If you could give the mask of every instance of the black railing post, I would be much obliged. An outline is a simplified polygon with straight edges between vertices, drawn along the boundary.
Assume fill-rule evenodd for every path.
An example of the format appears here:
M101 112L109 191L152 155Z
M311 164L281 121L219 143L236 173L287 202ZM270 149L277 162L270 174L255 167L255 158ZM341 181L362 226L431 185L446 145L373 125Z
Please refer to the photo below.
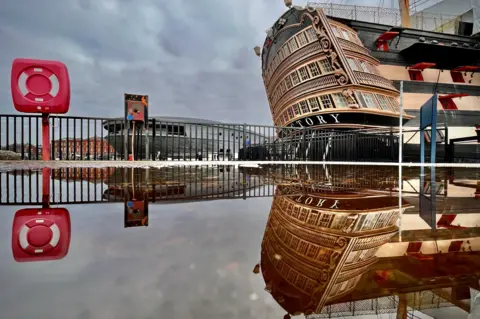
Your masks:
M83 160L84 160L83 147L84 149L83 134L83 119L81 119L80 122L80 139L79 143L80 147L80 159Z
M449 148L449 144L448 131L448 127L445 127L444 140L445 138L444 147L444 160L447 164L449 161L449 154L448 156Z
M59 122L59 152L59 159L62 160L63 160L62 154L63 155L62 149L63 147L63 143L64 141L62 139L63 135L62 134L62 118L58 118Z
M51 126L51 159L54 160L56 159L55 150L55 117L50 117L49 120L51 119L51 123L52 122L50 126Z
M39 141L41 134L40 136L39 121L40 117L36 117L36 158L34 159L38 160L39 158Z
M28 120L28 129L29 141L28 148L29 160L32 160L32 133L31 129L32 123L31 118L33 117L29 116ZM31 175L32 174L29 174L29 178ZM1 132L1 128L0 130Z
M22 116L21 119L21 156L22 160L25 160L25 149L24 132L24 116ZM23 179L22 180L23 182Z
M124 118L123 123L122 131L123 143L123 160L128 160L128 154L129 150L128 145L128 137L129 127L129 123L126 118Z
M449 145L449 149L448 154L449 154L448 158L449 156L448 162L450 163L454 163L455 153L455 146L454 141L450 141Z
M303 127L305 128L302 128L303 132L302 137L302 149L303 157L302 157L304 161L306 161L307 155L306 144L306 140L307 128Z
M67 117L66 122L66 158L67 160L71 160L70 152L71 152L69 145L70 146L69 128L69 123L70 121Z
M3 116L0 116L0 149L3 149L2 144L2 122Z
M17 152L17 117L13 117L14 130L13 135L13 142L14 144L13 143L14 150L12 151Z
M152 120L151 118L152 124L152 160L156 160L156 121L154 117Z
M6 149L7 151L10 150L9 139L9 116L6 116Z
M247 160L246 143L246 125L244 122L243 127L243 131L242 135L243 143L243 153L242 160Z
M87 160L90 160L92 155L91 153L90 142L90 119L87 119L87 156L88 156Z
M94 160L97 160L98 155L97 152L98 147L97 132L97 119L93 120L94 124L94 147Z

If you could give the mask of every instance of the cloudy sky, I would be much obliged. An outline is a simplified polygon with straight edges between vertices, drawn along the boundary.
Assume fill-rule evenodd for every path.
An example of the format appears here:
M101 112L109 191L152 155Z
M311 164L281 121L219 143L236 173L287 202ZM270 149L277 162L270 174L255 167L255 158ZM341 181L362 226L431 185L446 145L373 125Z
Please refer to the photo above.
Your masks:
M10 93L10 70L12 60L16 57L26 57L43 59L58 59L67 64L70 74L72 90L70 114L88 116L121 116L123 111L123 96L125 92L149 94L153 115L196 117L238 123L272 124L261 76L260 61L253 52L252 47L263 44L266 29L286 10L282 0L64 0L23 0L19 1L5 0L0 3L0 113L14 113ZM355 4L388 6L398 1L360 0L338 0L333 2ZM304 5L307 0L295 0L295 4Z

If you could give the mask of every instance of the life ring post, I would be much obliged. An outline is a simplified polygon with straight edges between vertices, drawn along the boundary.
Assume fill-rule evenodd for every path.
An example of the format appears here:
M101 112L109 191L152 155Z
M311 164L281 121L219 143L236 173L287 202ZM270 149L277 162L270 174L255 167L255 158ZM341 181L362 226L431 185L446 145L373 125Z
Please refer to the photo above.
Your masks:
M50 206L50 188L51 172L51 168L47 168L45 167L43 168L42 169L42 208L49 208Z
M50 143L50 129L49 114L43 113L42 116L42 160L45 161L49 161L50 159L50 148L51 150Z

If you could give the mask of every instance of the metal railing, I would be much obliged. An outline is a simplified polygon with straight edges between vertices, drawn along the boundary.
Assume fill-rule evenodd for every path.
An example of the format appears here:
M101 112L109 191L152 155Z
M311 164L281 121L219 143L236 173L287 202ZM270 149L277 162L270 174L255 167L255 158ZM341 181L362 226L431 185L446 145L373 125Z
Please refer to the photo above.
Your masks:
M323 9L326 15L339 18L395 26L401 26L401 16L400 9L365 6L328 3L308 2L308 5L314 8L319 8ZM411 28L427 31L432 31L451 34L458 34L459 22L462 20L457 16L448 14L421 12L412 13L410 17Z
M356 131L343 131L293 127L280 127L244 124L230 124L203 122L170 122L153 118L148 121L147 125L139 125L133 130L123 119L90 117L50 116L51 160L127 160L132 151L132 141L134 146L133 155L136 160L215 161L307 161L396 161L398 157L398 137L390 132L375 133ZM0 150L7 150L8 159L29 160L40 160L42 155L41 132L41 117L34 115L0 115Z

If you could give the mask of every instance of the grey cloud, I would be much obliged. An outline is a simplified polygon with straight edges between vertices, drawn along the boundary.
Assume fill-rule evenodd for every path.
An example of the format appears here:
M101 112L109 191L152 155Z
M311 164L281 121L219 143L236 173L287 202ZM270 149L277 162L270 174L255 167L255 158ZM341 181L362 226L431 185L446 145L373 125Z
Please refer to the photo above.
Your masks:
M122 115L123 93L128 92L149 94L152 108L151 115L187 116L232 122L271 124L271 119L261 77L260 62L251 49L263 40L264 30L284 9L282 3L272 6L252 0L246 1L117 1L113 0L93 1L47 1L30 1L4 1L0 6L0 41L4 44L0 53L0 113L14 113L9 90L9 77L11 62L16 57L28 57L44 59L57 59L66 63L69 68L72 90L70 114L88 116L118 116Z
M236 123L271 124L271 118L261 76L260 62L251 49L255 46L263 43L266 29L286 10L281 0L264 1L252 0L207 0L203 1L185 0L63 0L24 0L20 1L2 1L0 5L0 75L0 113L14 113L11 100L9 77L12 60L16 57L27 57L43 59L57 59L66 63L69 69L72 89L70 114L81 116L121 116L123 108L123 93L141 93L150 95L151 115L188 116ZM357 1L358 4L368 4L367 1Z

